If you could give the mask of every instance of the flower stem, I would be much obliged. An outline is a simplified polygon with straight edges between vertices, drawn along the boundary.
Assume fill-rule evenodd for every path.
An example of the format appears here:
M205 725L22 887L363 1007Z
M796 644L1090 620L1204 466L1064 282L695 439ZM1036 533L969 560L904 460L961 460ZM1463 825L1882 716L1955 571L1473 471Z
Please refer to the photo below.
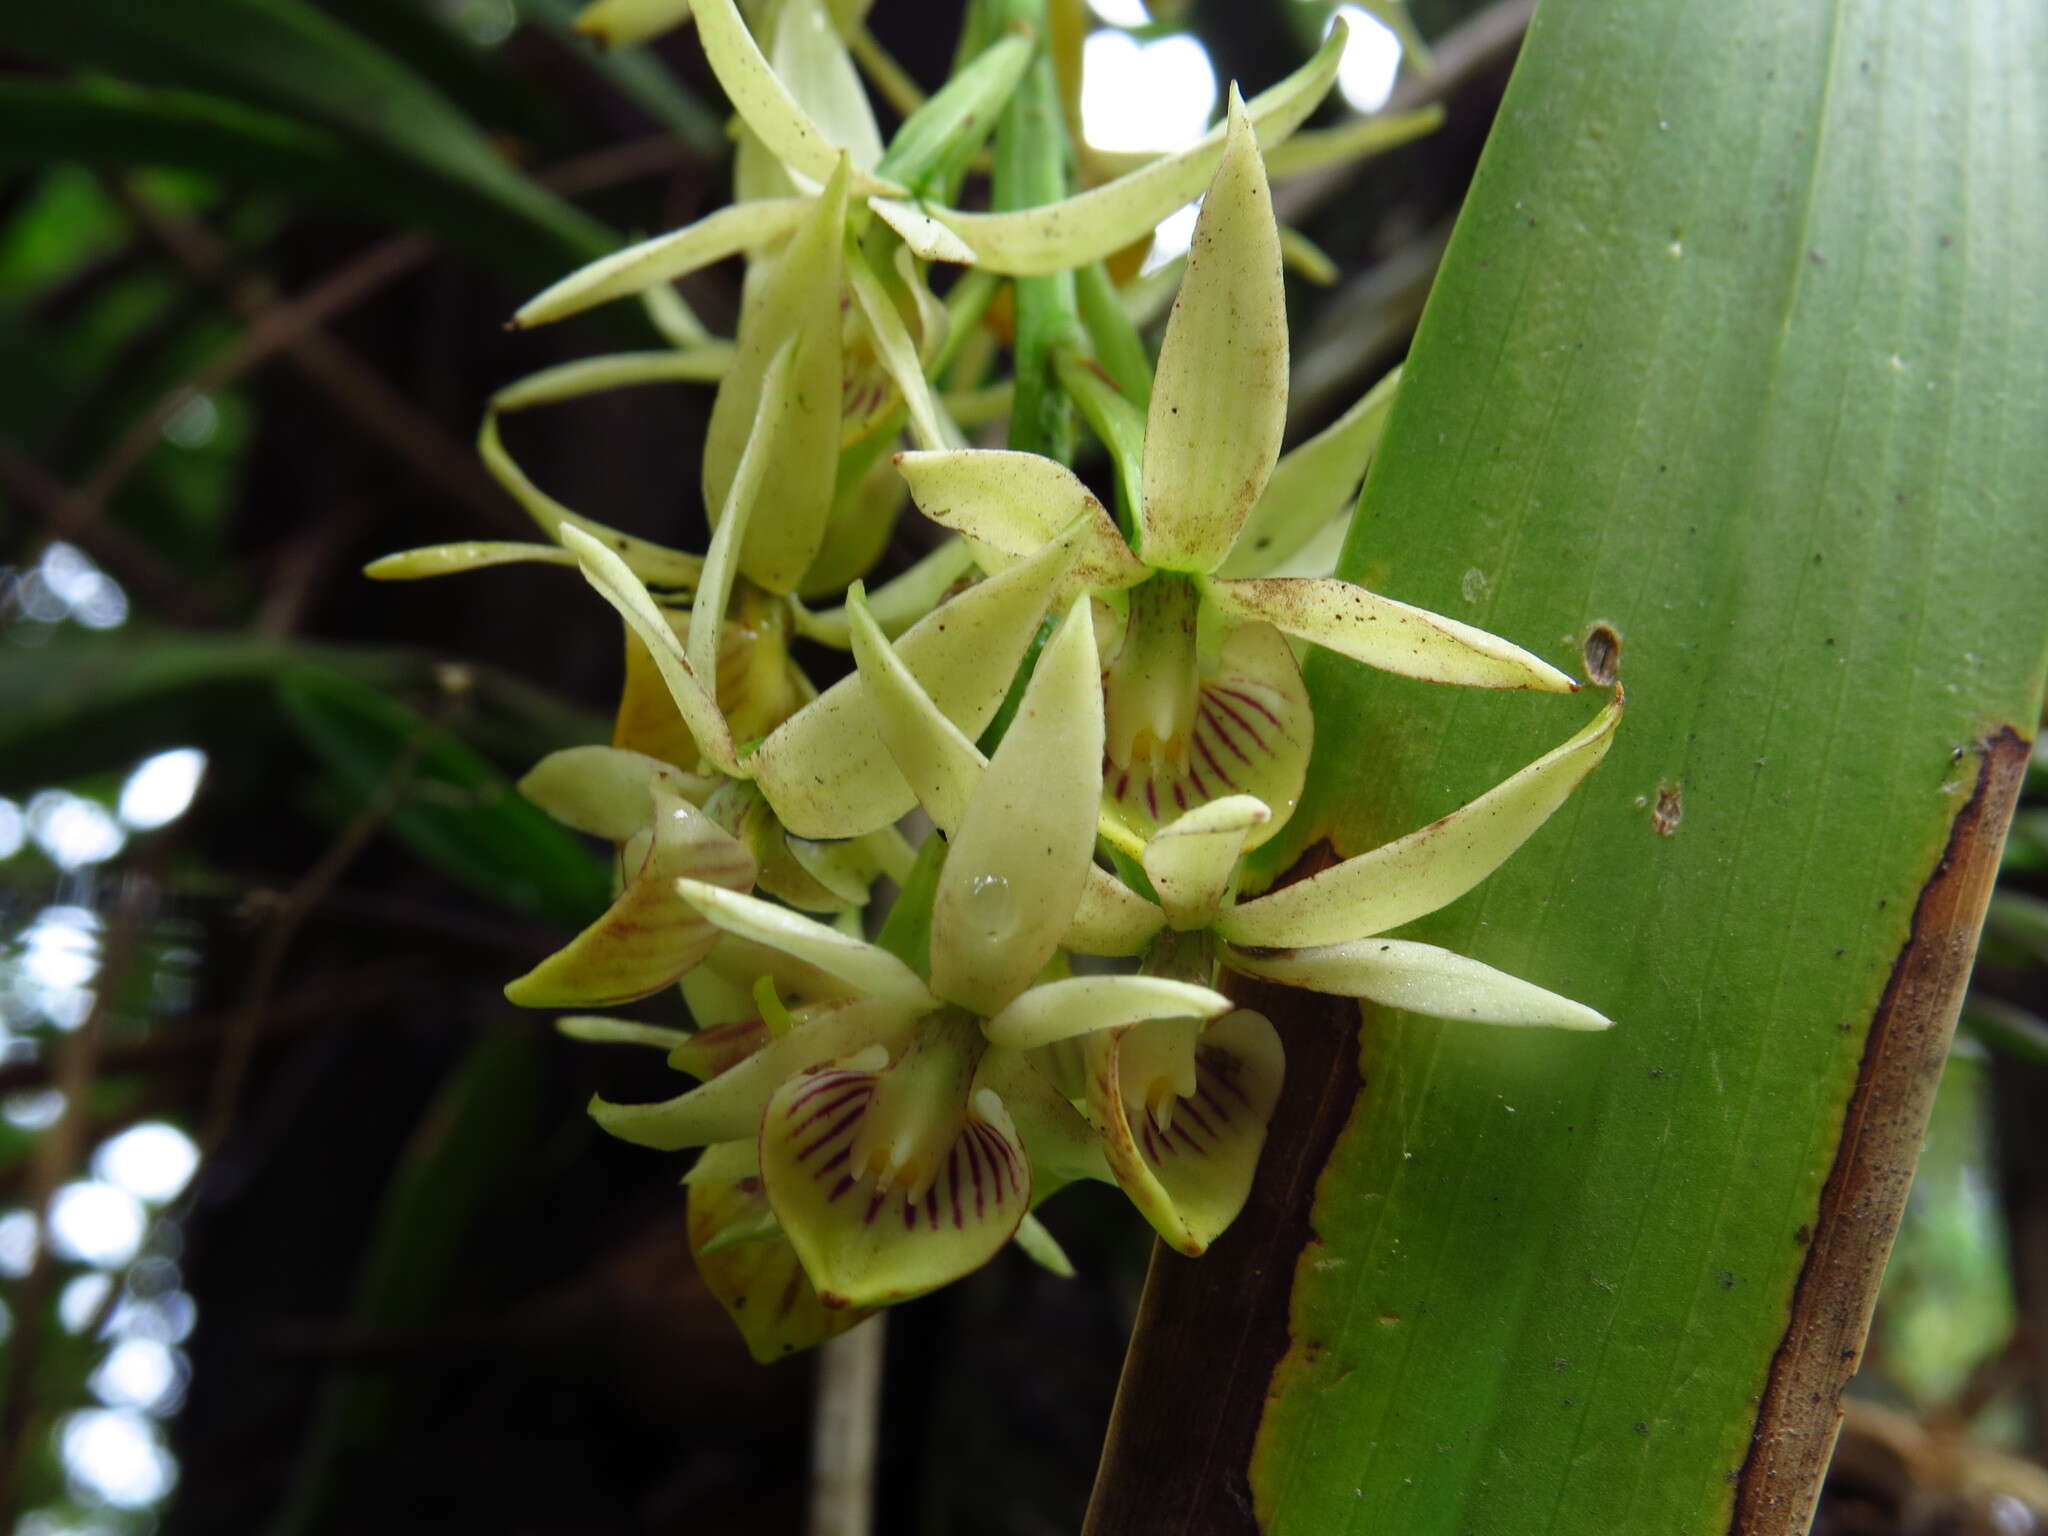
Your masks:
M884 1363L887 1318L885 1312L825 1343L819 1350L812 1443L811 1497L806 1536L868 1536L872 1529L874 1468L876 1459L878 1410Z
M1080 344L1082 331L1073 273L1015 279L1015 396L1008 442L1011 449L1040 453L1068 464L1073 458L1075 434L1071 408L1051 369L1054 351ZM1042 51L1033 61L1004 110L996 131L992 197L995 208L1004 211L1055 202L1070 192L1072 154L1050 57ZM1045 0L999 0L996 10L1006 23L1022 22L1042 37L1045 31Z

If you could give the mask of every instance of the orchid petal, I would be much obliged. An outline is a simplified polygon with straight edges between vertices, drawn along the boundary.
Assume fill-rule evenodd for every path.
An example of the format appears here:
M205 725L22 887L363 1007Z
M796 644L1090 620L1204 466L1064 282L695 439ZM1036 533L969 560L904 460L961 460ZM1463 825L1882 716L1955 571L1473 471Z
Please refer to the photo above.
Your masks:
M1073 574L1093 589L1121 589L1145 579L1148 568L1134 556L1101 503L1067 467L1037 454L995 450L900 453L895 461L921 511L932 520L1009 555L1030 555L1078 521L1082 532Z
M812 198L781 198L735 203L682 228L633 244L589 263L551 285L515 311L512 326L522 329L550 323L602 304L664 284L715 263L788 237L813 209Z
M841 310L848 169L842 161L785 249L747 289L733 360L714 402L705 442L702 481L705 506L715 521L727 507L740 464L765 409L777 416L773 447L760 466L758 497L771 514L753 520L743 547L741 568L756 584L777 593L793 591L820 548L834 495L840 442L843 357ZM769 365L793 341L795 346L779 401L767 398Z
M703 1149L684 1176L683 1182L687 1185L738 1181L744 1179L759 1179L758 1144L751 1138L714 1144ZM765 1210L765 1196L760 1203Z
M1243 620L1263 620L1292 635L1384 671L1427 681L1487 688L1572 692L1579 686L1569 676L1523 649L1485 631L1334 578L1296 577L1206 581L1203 593L1219 610Z
M1382 436L1401 376L1398 368L1386 376L1334 422L1281 457L1220 571L1226 577L1267 576L1355 503L1364 472Z
M859 836L899 819L917 801L891 760L859 674L837 683L769 735L749 760L749 768L788 830L808 838ZM906 632L896 644L897 654L944 715L971 736L985 728L1003 701L1017 665L1037 631L1050 594L1072 560L1072 544L1057 541L1034 556L946 602Z
M792 335L776 352L762 378L757 410L718 516L712 520L713 534L687 629L685 648L693 674L700 679L711 679L715 695L721 634L743 550L752 552L755 518L773 462L782 454L804 447L792 385L793 361L803 338Z
M1062 1184L1082 1179L1104 1181L1111 1177L1099 1138L1092 1126L1036 1065L1021 1051L992 1046L981 1059L976 1082L995 1091L1012 1117L1033 1171L1034 1191L1042 1196L1046 1183Z
M667 1060L670 1067L706 1083L738 1066L777 1037L765 1019L756 1014L700 1029L672 1047Z
M1445 114L1441 104L1434 103L1403 113L1356 118L1331 128L1300 131L1266 155L1268 175L1282 180L1340 164L1354 163L1426 136L1440 126Z
M559 750L543 758L517 784L522 796L559 822L576 830L622 843L648 827L652 813L650 787L659 782L681 797L698 803L713 786L711 782L682 772L665 761L638 752L592 745Z
M627 1044L653 1047L668 1051L685 1044L692 1038L689 1031L631 1021L603 1015L574 1015L557 1018L554 1028L564 1037L588 1043Z
M859 1158L863 1133L873 1133L891 1072L903 1071L901 1064L879 1073L841 1065L788 1080L772 1098L762 1119L761 1150L763 1186L785 1231L826 1307L890 1304L943 1285L980 1267L1011 1240L1029 1207L1030 1175L1023 1148L1001 1100L991 1091L961 1094L956 1131L921 1172L870 1169Z
M872 171L884 152L881 135L853 62L830 16L816 0L784 0L777 17L772 48L772 68L798 107L818 125L829 142L845 150L857 171Z
M770 1210L758 1177L737 1180L689 1182L688 1194L688 1232L701 1277L732 1319L756 1362L766 1365L844 1333L871 1315L865 1308L825 1308L786 1239L752 1242L708 1252L722 1233L756 1220Z
M836 488L820 547L787 606L797 633L811 635L819 622L801 606L805 601L840 598L849 584L872 570L889 548L901 510L908 502L907 490L884 457L863 466L857 461L871 449L878 454L893 446L876 433L851 454L842 450ZM912 618L929 611L949 584L941 581ZM843 630L837 643L844 645Z
M1051 957L1077 906L1095 842L1103 758L1101 672L1087 596L1078 597L1039 657L1014 719L983 773L953 836L934 900L931 940L931 979L935 994L984 1014L993 1013L1025 989Z
M576 564L575 557L558 546L506 541L468 541L415 548L382 557L364 566L363 574L374 580L406 581L424 579L512 563Z
M851 146L834 142L800 104L770 66L753 39L732 0L695 0L694 8L707 61L738 115L782 164L821 184L832 176L841 152ZM906 189L856 168L851 187L861 195L904 196Z
M976 746L940 712L889 644L855 588L847 604L854 658L876 716L877 726L895 764L939 829L950 836L959 827L987 762Z
M584 578L619 612L633 635L646 646L700 752L726 774L741 775L729 730L713 695L716 681L699 679L665 615L620 557L578 528L564 524L558 535L566 548L577 554Z
M847 277L884 369L902 396L915 440L923 447L939 450L957 439L957 434L949 431L940 417L915 344L898 310L864 256L856 250L847 257Z
M884 635L897 636L938 606L945 593L975 566L975 553L964 539L950 538L897 577L866 594L867 607ZM799 608L794 622L798 634L841 649L850 649L850 620L845 606L814 612Z
M611 354L579 359L543 369L497 391L491 398L491 408L503 415L619 388L661 383L717 382L730 366L734 352L729 342L707 341L678 348Z
M944 223L914 203L877 197L869 200L868 206L905 241L907 247L925 260L971 265L975 260L975 251L970 247Z
M692 770L705 758L653 654L628 624L623 633L623 677L613 725L612 747ZM692 611L687 608L677 608L657 600L655 606L672 634L682 640Z
M1203 203L1190 248L1188 265L1162 341L1145 432L1140 552L1152 567L1198 573L1213 571L1224 560L1272 473L1285 431L1289 353L1280 248L1268 183L1244 109L1233 88L1230 99L1227 147Z
M1388 1007L1433 1017L1499 1025L1594 1030L1609 1028L1612 1021L1589 1007L1449 950L1413 941L1371 938L1324 946L1252 954L1226 948L1225 963L1235 970L1290 986L1367 999Z
M1129 1026L1150 1019L1192 1017L1213 1018L1228 1012L1234 1004L1217 991L1189 983L1146 975L1078 976L1040 984L1025 992L985 1023L985 1032L991 1043L1024 1050L1092 1032Z
M1164 1240L1186 1255L1199 1256L1232 1222L1247 1199L1284 1074L1284 1052L1271 1023L1255 1012L1240 1009L1210 1025L1196 1044L1194 1092L1172 1100L1164 1126L1141 1106L1134 1127L1129 1100L1135 1095L1143 1106L1151 1085L1125 1083L1125 1055L1138 1052L1148 1025L1090 1040L1089 1111L1101 1130L1108 1160L1123 1190Z
M1014 1239L1017 1246L1036 1264L1061 1279L1073 1279L1076 1273L1075 1267L1056 1238L1034 1215L1027 1213L1020 1224Z
M935 216L973 251L977 265L1013 275L1044 275L1070 269L1104 257L1152 231L1172 211L1201 195L1223 156L1227 129L1219 126L1191 147L1082 194L1045 205L1000 213L965 213L950 209L932 209ZM1272 146L1287 137L1316 109L1334 82L1347 33L1340 22L1311 59L1290 76L1245 104L1262 146ZM905 235L917 255L928 260L950 260L943 252L919 247Z
M868 997L886 1001L902 1010L916 1012L937 1006L935 999L915 973L895 955L834 928L758 898L685 879L676 886L683 898L722 930L780 950L841 979Z
M1215 926L1220 936L1237 945L1296 948L1345 942L1386 931L1445 906L1484 880L1548 819L1606 754L1623 711L1619 697L1572 738L1460 809L1418 831L1225 912Z
M1135 705L1126 696L1118 670L1113 664L1105 692L1111 751L1105 780L1103 832L1132 856L1140 856L1153 833L1181 814L1213 799L1237 794L1252 795L1272 809L1272 820L1251 830L1247 847L1256 847L1280 829L1300 798L1313 739L1314 717L1297 663L1283 636L1269 625L1247 623L1228 632L1214 664L1197 679L1191 718L1180 732L1141 751L1121 752L1118 743L1139 733L1125 718Z
M1165 924L1165 915L1158 906L1135 892L1109 872L1091 864L1077 909L1061 941L1062 947L1085 954L1103 956L1138 955Z
M778 1087L795 1074L881 1044L904 1040L916 1020L893 1001L869 999L816 1006L808 1011L795 1029L768 1042L734 1065L674 1099L646 1104L615 1104L593 1097L588 1112L605 1131L626 1141L664 1151L752 1137L759 1128L764 1108Z
M717 941L715 929L675 896L674 881L684 875L743 890L754 882L755 864L748 852L665 781L650 782L653 834L644 857L606 913L559 951L504 988L508 1001L528 1007L609 1006L636 1000L668 986L703 959Z
M673 599L686 601L697 585L703 562L697 557L631 536L575 513L537 488L504 448L495 413L486 413L478 437L478 452L487 470L551 538L562 544L564 528L577 530L613 550L639 579Z
M1272 814L1265 803L1250 795L1233 795L1209 802L1180 816L1152 836L1142 856L1143 866L1170 924L1177 930L1190 931L1207 927L1214 920L1227 897L1241 857L1255 831L1269 823Z

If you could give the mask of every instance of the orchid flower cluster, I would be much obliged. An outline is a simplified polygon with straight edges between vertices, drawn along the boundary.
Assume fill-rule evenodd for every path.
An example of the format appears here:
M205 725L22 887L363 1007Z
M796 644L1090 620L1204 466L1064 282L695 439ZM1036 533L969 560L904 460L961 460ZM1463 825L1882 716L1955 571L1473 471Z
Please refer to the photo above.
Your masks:
M1325 574L1390 398L1385 386L1292 453L1281 455L1290 357L1270 170L1334 80L1342 30L1297 74L1247 103L1231 90L1225 122L1200 142L1064 199L991 213L951 207L1004 107L1046 61L1028 31L990 26L952 79L882 141L840 16L819 0L768 0L748 20L731 0L603 0L602 22L632 37L689 14L737 115L736 203L572 273L517 312L523 326L637 295L674 346L554 368L501 393L481 436L485 461L534 516L546 543L437 545L380 560L371 574L400 580L525 559L573 566L623 622L627 660L613 741L548 756L520 787L555 818L617 847L617 899L587 929L505 990L514 1003L556 1011L622 1007L679 986L696 1026L685 1031L577 1011L559 1022L574 1037L652 1045L696 1085L661 1103L592 1105L605 1130L657 1150L703 1149L687 1175L690 1237L704 1274L760 1358L775 1358L978 1268L1011 1242L1057 1271L1068 1265L1034 1209L1072 1180L1114 1181L1171 1247L1200 1255L1244 1206L1283 1077L1279 1034L1223 988L1233 974L1481 1024L1604 1028L1594 1010L1451 952L1384 934L1459 897L1511 854L1599 762L1619 721L1620 700L1487 794L1427 827L1279 889L1254 894L1246 857L1280 831L1300 798L1317 724L1296 658L1307 645L1427 683L1572 693L1571 678L1510 642ZM597 389L677 378L717 384L700 480L712 534L702 557L630 537L569 511L532 484L504 450L494 415ZM972 385L999 350L989 306L1005 282L1064 273L1100 298L1048 368L1111 454L1117 515L1065 464L1038 453L971 447L963 422L1001 390ZM1100 265L1196 195L1202 210L1152 368L1132 310ZM747 264L735 337L709 335L671 281L732 256ZM934 553L868 593L905 497L943 533ZM820 692L791 656L799 636L850 650L852 670Z

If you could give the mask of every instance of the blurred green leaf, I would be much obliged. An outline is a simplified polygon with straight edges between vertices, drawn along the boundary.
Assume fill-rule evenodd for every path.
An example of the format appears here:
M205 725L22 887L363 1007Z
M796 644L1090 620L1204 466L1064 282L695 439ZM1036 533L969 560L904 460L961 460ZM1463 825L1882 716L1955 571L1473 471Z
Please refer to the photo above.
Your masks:
M130 626L110 635L60 632L39 647L0 649L0 793L16 793L114 766L125 768L145 754L173 745L198 745L217 758L262 757L274 745L278 722L274 686L282 677L311 664L372 691L423 697L436 690L441 659L420 651L340 646L242 636L186 634ZM450 728L477 749L508 762L526 762L550 750L605 739L605 723L499 671L464 664L470 683L469 705Z
M64 6L0 7L0 45L33 57L227 98L237 108L262 110L326 130L344 141L361 174L410 181L397 195L412 198L439 193L477 225L468 248L483 251L502 241L501 260L514 274L534 280L614 249L611 233L510 166L476 125L414 71L338 21L297 0L211 0L204 6L134 4L127 0L69 0ZM188 100L175 104L186 119L176 139L189 148L209 136L219 146L238 133L271 162L312 155L312 140L226 111L201 124L206 114Z
M307 745L347 784L361 803L368 804L403 774L407 782L390 817L390 828L423 859L453 879L513 907L580 927L605 908L610 898L609 872L584 844L518 795L512 783L444 728L378 690L331 670L303 668L286 673L277 684L284 711Z

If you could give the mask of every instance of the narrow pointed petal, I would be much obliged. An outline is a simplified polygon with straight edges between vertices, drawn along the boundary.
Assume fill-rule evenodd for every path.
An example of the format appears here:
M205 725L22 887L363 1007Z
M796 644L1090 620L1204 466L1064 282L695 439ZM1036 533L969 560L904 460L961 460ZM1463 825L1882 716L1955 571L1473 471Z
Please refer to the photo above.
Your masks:
M681 713L662 668L629 624L623 631L623 677L614 719L612 747L653 758L693 773L705 758L687 721ZM692 610L657 599L656 607L673 635L684 641Z
M806 197L736 203L682 228L635 244L586 264L549 287L515 311L512 325L522 329L546 324L678 278L722 260L787 237L803 220L814 202Z
M869 999L808 1008L796 1029L766 1043L739 1062L676 1098L649 1104L614 1104L594 1097L588 1110L603 1130L624 1140L666 1152L755 1136L765 1106L778 1087L792 1076L880 1045L895 1045L907 1038L916 1020L894 1003Z
M1301 131L1266 155L1269 176L1285 179L1339 164L1354 163L1434 133L1445 117L1442 105L1434 103L1410 112L1355 118L1331 128Z
M1143 866L1171 926L1184 932L1205 928L1215 919L1231 888L1238 861L1255 833L1272 819L1265 803L1250 795L1232 795L1208 803L1175 819L1149 839L1142 857Z
M1611 1021L1593 1009L1474 960L1439 947L1412 941L1370 938L1321 947L1250 953L1226 948L1223 960L1234 970L1295 987L1365 999L1390 1007L1433 1017L1499 1025L1594 1030L1609 1028Z
M752 885L756 865L745 849L678 793L674 785L657 780L650 785L653 833L644 857L606 913L558 952L504 988L508 1001L528 1007L611 1006L636 1000L668 986L701 961L716 942L716 929L675 895L674 882L684 875L739 890Z
M917 347L893 301L863 255L857 251L848 255L847 279L867 324L880 364L903 399L915 442L926 449L943 449L958 438L941 420L939 408L927 381Z
M1033 553L1079 521L1081 529L1074 577L1094 590L1121 589L1143 581L1149 570L1131 551L1101 503L1067 467L1037 454L995 450L944 451L899 454L896 462L920 510L932 520L1003 553L1021 556Z
M1077 1273L1075 1267L1054 1235L1033 1215L1027 1213L1020 1224L1014 1240L1019 1248L1040 1267L1062 1279L1073 1279Z
M714 698L715 679L700 679L692 669L681 642L645 588L619 556L580 529L565 525L558 534L564 545L577 555L584 577L619 613L635 637L647 648L700 752L725 774L742 776L728 728Z
M1314 717L1297 663L1283 636L1268 624L1244 624L1228 633L1212 670L1199 677L1191 721L1182 733L1122 760L1114 749L1124 707L1113 669L1106 696L1113 749L1105 772L1104 832L1134 857L1141 856L1149 837L1173 819L1213 799L1250 794L1271 808L1272 820L1250 830L1247 847L1256 847L1280 828L1299 801L1313 740Z
M831 177L842 150L852 147L837 142L805 111L771 67L743 22L734 0L695 0L694 9L707 59L737 113L781 164L821 184ZM905 196L905 188L857 169L851 186L861 195Z
M375 580L409 581L486 568L503 564L528 562L575 565L575 557L558 546L506 541L466 541L417 548L381 557L365 566L363 574Z
M1161 346L1145 434L1140 552L1151 567L1209 573L1222 563L1264 489L1278 457L1286 420L1289 354L1279 238L1265 172L1244 110L1233 89L1230 100L1227 147L1202 205L1183 278Z
M1420 830L1222 914L1216 932L1235 945L1295 948L1340 943L1380 933L1432 912L1465 894L1495 870L1546 821L1606 754L1623 711L1619 697L1572 738L1460 809Z
M1401 376L1397 367L1326 428L1282 456L1219 572L1231 579L1269 575L1355 503L1363 476L1382 435Z
M1165 924L1165 915L1158 906L1136 893L1111 873L1091 864L1076 913L1062 938L1062 947L1084 954L1103 956L1125 956L1139 954Z
M621 388L661 383L717 382L729 368L734 354L730 342L710 339L678 348L612 354L578 359L539 371L497 391L491 398L491 409L506 414Z
M772 69L798 106L819 128L830 142L846 150L855 169L872 172L883 151L881 135L854 64L832 20L819 0L786 0L779 10L772 49Z
M1218 609L1240 619L1263 620L1292 635L1384 671L1428 681L1486 688L1573 692L1579 685L1566 674L1510 642L1472 626L1382 596L1336 578L1296 577L1206 581L1204 594Z
M715 520L727 507L741 461L765 408L776 413L773 447L759 467L762 514L751 522L740 563L749 579L772 592L792 592L821 546L834 494L840 444L843 357L841 309L848 171L842 161L785 249L767 266L766 275L748 285L732 361L715 399L705 442L702 482L705 505ZM764 393L771 362L794 342L780 400L770 402Z
M686 633L685 649L693 673L700 679L717 679L720 644L733 587L745 552L752 552L754 519L766 489L771 462L799 442L792 382L793 363L801 338L793 335L778 349L762 378L758 408L718 516L712 520L713 534ZM773 518L780 509L771 507L766 515Z
M1208 988L1158 977L1123 975L1075 977L1041 984L1024 993L986 1023L985 1032L991 1043L1026 1050L1082 1034L1132 1025L1148 1019L1187 1017L1215 1018L1231 1010L1230 999Z
M638 578L672 600L687 602L697 585L703 562L698 557L631 536L575 513L540 490L517 465L503 445L495 413L486 413L479 431L478 452L487 470L551 538L568 547L562 536L565 528L577 530L615 552Z
M1207 1027L1196 1046L1194 1093L1174 1100L1164 1127L1141 1107L1134 1117L1131 1105L1146 1103L1147 1085L1124 1082L1124 1056L1139 1043L1134 1037L1146 1027L1099 1036L1089 1042L1088 1111L1101 1131L1108 1160L1120 1185L1162 1238L1182 1253L1197 1257L1229 1226L1247 1199L1284 1071L1284 1055L1277 1033L1261 1014L1239 1009Z
M922 259L965 265L973 264L976 252L946 225L914 203L895 199L871 198L868 206L904 240L909 248Z
M1001 213L967 213L941 208L931 212L974 252L976 264L1011 275L1042 275L1067 270L1103 258L1151 232L1168 214L1202 194L1223 155L1227 128L1219 125L1195 145L1079 195L1046 205ZM1294 73L1245 105L1261 145L1269 147L1285 139L1315 110L1334 83L1347 32L1340 22L1313 57ZM910 242L924 260L950 259L940 251L923 249Z
M826 1307L890 1304L938 1287L978 1268L1010 1241L1029 1206L1030 1178L1026 1155L1003 1103L993 1091L963 1092L957 1131L915 1180L862 1164L855 1151L880 1108L887 1072L838 1065L791 1079L778 1088L763 1117L760 1139L763 1188Z
M757 1219L770 1210L758 1177L738 1180L689 1182L688 1194L688 1233L701 1277L731 1318L757 1363L769 1364L846 1332L871 1315L865 1308L825 1308L786 1239L752 1242L706 1252L723 1233Z
M684 773L665 762L641 753L600 746L584 746L560 750L545 757L518 782L523 797L568 827L621 844L648 827L652 813L651 788L655 783L665 784L671 793L698 804L713 787L712 781Z
M974 790L951 843L934 900L931 941L931 984L936 994L985 1015L994 1013L1028 986L1052 955L1075 911L1094 851L1104 749L1101 673L1088 597L1078 597L1039 657L1014 719Z
M975 566L975 553L964 539L949 538L930 554L882 586L866 594L868 608L885 635L895 637L936 608L946 593ZM843 608L814 612L798 609L796 629L806 637L844 650L851 647L848 614Z
M915 972L890 953L839 930L758 898L686 879L678 885L683 898L724 931L778 949L845 981L866 995L912 1011L928 1009L937 1004Z
M688 1042L692 1036L688 1031L636 1022L603 1015L571 1015L555 1020L556 1031L565 1037L589 1043L640 1045L669 1051Z
M891 760L863 681L857 674L839 682L769 735L747 762L787 829L803 837L830 838L864 835L898 819L916 805L915 795ZM1056 542L1034 556L949 600L907 631L895 645L899 656L942 713L971 738L985 728L1001 704L1017 666L1038 629L1051 593L1072 560L1072 544Z
M938 828L949 836L959 827L987 763L977 747L941 713L887 641L857 591L849 595L848 606L853 653L883 739L896 766Z
M775 1032L758 1013L752 1016L699 1029L670 1048L667 1065L706 1083L738 1066L777 1037Z

